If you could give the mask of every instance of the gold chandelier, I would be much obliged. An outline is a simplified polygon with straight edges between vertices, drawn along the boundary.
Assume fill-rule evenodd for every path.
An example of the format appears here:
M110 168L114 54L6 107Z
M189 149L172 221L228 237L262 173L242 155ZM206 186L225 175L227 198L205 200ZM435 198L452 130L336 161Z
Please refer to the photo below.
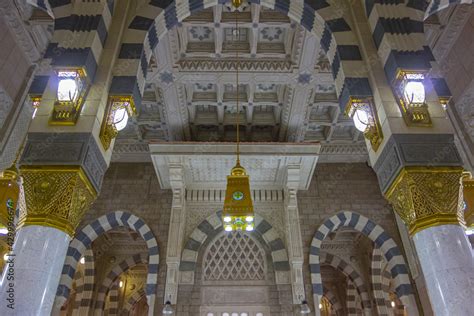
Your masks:
M236 145L236 165L232 168L231 173L227 178L227 183L226 194L224 203L223 214L224 229L229 232L239 230L253 231L254 227L254 212L250 189L249 177L246 172L246 171L240 164L240 146L239 123L239 62L238 49L236 55L236 90L237 94L236 101L236 136L237 140ZM232 3L236 9L241 5L242 1L237 0L233 0ZM236 13L236 25L235 32L238 32L238 17Z

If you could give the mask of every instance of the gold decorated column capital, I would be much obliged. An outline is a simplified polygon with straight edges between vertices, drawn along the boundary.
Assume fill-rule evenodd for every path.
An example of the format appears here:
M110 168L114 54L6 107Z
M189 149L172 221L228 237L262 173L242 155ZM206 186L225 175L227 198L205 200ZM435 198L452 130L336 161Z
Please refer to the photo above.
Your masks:
M459 167L420 167L404 167L390 186L385 195L401 218L408 226L410 235L413 235L422 230L430 227L449 224L453 224L458 225L464 222L461 204L462 204L462 192L461 179L463 172L463 168Z
M20 215L19 226L36 225L53 227L65 232L72 237L83 216L97 196L97 193L83 170L80 166L22 166L20 170L23 179L23 183L25 202L25 207L21 208Z

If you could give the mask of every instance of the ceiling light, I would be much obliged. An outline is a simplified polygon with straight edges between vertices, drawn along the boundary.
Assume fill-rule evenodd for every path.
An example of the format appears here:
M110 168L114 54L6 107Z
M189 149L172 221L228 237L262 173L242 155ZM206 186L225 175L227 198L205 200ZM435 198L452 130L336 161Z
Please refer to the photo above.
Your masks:
M162 314L165 315L172 315L174 312L172 307L171 306L171 302L169 301L168 300L165 304L164 309L163 307Z
M254 210L251 196L249 176L247 175L246 171L240 164L240 115L236 115L235 125L236 129L236 163L227 177L227 184L223 210L223 219L226 224L224 228L227 231L235 230L240 231L245 228L248 231L253 230L253 225L246 225L246 222L252 222L254 217ZM239 108L239 54L237 49L236 54L236 113L240 113ZM236 15L236 21L234 31L234 35L238 34L239 30L238 23L238 15ZM243 2L239 0L233 0L233 4L236 9Z
M81 264L85 264L85 257L81 257L79 261Z
M304 300L303 302L302 300L302 303L300 307L300 313L303 314L307 314L311 313L311 311L307 303L308 302Z

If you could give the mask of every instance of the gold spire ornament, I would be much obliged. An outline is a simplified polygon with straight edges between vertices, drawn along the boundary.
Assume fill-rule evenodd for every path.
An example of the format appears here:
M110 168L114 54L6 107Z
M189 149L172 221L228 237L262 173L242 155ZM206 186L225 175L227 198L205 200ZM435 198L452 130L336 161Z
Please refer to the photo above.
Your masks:
M254 213L253 204L251 196L249 176L247 175L246 171L240 164L239 106L239 66L238 51L236 57L237 64L236 69L237 99L236 97L236 134L237 138L236 147L236 165L232 168L231 173L227 178L227 185L222 218L223 216L224 227L225 231L229 232L239 230L253 231L254 227ZM242 1L233 0L232 3L237 8L241 5ZM236 31L238 34L238 20L236 16Z

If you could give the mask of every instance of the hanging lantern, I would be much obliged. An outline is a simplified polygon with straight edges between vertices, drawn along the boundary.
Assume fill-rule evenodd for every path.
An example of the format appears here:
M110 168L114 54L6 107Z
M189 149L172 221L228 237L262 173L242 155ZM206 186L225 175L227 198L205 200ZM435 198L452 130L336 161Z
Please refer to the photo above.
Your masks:
M7 234L11 231L14 232L14 220L15 214L17 207L19 196L20 189L17 181L18 177L18 173L14 165L0 173L0 234Z
M239 230L253 231L254 227L254 212L250 189L249 177L244 168L240 165L240 161L238 159L236 165L232 168L231 173L227 178L227 186L223 212L224 229L229 232Z
M56 100L54 104L53 114L50 121L50 124L57 125L75 125L81 111L89 86L86 73L83 69L75 68L71 69L57 69L57 82Z
M394 91L403 117L406 122L409 126L431 126L431 120L426 102L425 79L425 74L421 72L405 70L399 70L393 84Z
M105 150L108 150L110 147L111 141L117 136L119 131L123 130L127 125L129 118L136 115L137 113L134 102L132 97L128 96L110 96L108 104L106 109L106 113L101 127L101 131L99 137L102 143Z
M237 63L236 70L236 80L237 92L236 105L237 109L236 122L236 165L232 168L231 173L227 178L227 186L222 217L224 224L224 230L228 232L245 230L250 231L254 231L254 212L250 189L249 177L244 169L240 164L240 148L239 125L239 55L237 50L236 52L236 59ZM237 8L241 5L242 1L232 1L233 5ZM235 30L238 30L238 16L236 16Z

